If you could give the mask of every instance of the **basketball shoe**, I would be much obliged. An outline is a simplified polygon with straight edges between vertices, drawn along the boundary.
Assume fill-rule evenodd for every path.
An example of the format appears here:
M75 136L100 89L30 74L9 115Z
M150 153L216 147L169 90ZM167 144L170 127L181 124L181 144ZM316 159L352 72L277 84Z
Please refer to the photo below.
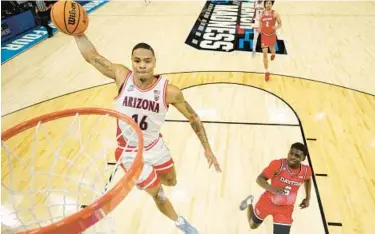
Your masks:
M265 75L265 81L269 81L270 77L270 73L268 72L266 72Z
M198 233L197 229L192 226L184 217L180 216L183 222L181 223L183 224L177 225L176 225L180 230L184 232L184 234L198 234Z
M254 197L253 195L250 195L240 203L240 210L242 211L246 209L250 204L252 204Z

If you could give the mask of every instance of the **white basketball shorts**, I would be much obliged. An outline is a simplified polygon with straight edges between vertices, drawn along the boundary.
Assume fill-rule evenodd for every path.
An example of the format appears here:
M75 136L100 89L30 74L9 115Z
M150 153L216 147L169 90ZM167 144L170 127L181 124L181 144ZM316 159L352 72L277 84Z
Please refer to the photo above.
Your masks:
M173 168L174 164L173 160L171 157L169 149L160 136L156 141L145 147L143 154L144 162L144 166L140 176L137 182L137 187L140 189L149 189L159 184L160 180L159 181L158 175L167 173ZM134 160L136 153L130 149L126 149L121 152L121 156L116 158L116 159L121 157L123 165L127 168L129 168Z

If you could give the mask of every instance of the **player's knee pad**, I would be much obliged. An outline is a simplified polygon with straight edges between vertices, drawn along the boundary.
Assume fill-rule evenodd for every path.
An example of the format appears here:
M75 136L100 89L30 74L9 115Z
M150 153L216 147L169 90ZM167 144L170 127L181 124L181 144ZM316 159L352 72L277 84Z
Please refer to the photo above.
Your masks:
M274 224L273 226L274 228L274 234L289 234L290 232L291 226L289 225Z

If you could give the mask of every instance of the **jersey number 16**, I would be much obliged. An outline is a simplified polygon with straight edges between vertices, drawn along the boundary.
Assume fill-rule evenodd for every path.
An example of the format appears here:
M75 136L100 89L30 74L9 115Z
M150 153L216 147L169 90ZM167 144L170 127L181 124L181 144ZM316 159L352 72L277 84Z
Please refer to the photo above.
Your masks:
M142 129L140 130L146 130L148 126L148 123L146 121L147 116L143 116L141 120L140 121L139 123L138 121L138 114L134 114L133 116L132 114L132 119L138 124L140 125L138 126Z

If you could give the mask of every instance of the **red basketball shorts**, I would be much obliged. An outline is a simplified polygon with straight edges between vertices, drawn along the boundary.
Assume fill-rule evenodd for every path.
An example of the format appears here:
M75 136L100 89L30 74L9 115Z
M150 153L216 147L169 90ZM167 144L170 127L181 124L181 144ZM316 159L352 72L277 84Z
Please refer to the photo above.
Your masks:
M276 34L272 35L266 35L262 33L261 36L261 47L273 47L276 43Z
M263 194L260 198L258 202L256 204L254 208L254 213L256 217L260 220L264 220L268 215L272 215L274 224L286 225L290 225L293 223L292 214L294 209L294 205L288 205L282 206L273 204L269 195L265 194Z

